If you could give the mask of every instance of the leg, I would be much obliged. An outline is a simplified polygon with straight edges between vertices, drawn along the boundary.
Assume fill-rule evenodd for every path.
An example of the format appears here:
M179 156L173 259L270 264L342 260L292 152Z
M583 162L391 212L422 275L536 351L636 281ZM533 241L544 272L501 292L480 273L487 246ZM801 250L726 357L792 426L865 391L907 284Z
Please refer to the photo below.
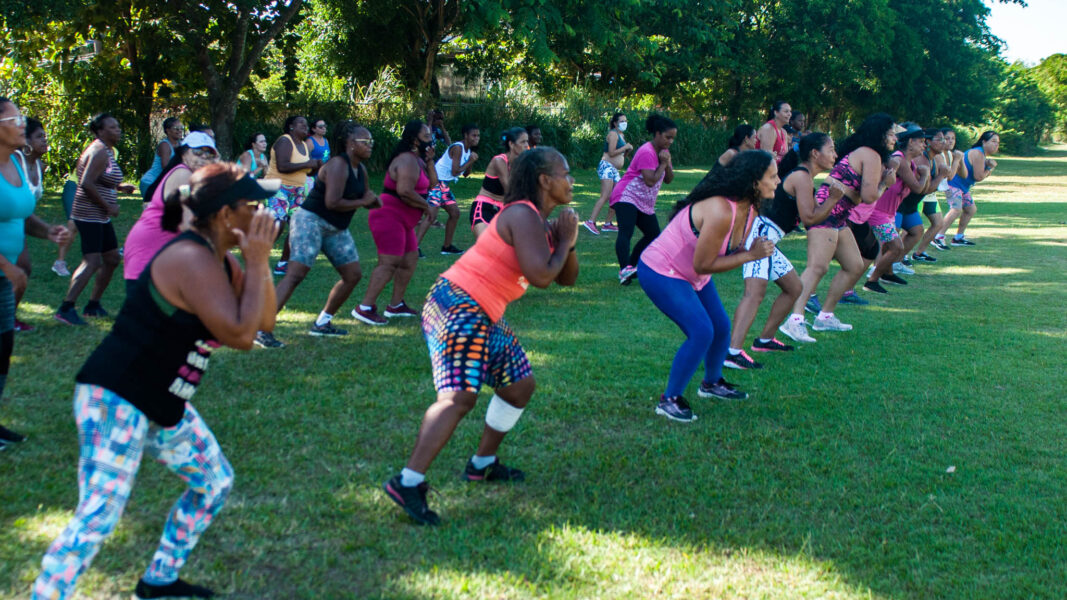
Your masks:
M454 241L454 235L458 225L460 214L458 207L455 203L445 204L445 210L448 216L445 228L444 247L452 246Z
M976 206L972 203L964 203L957 230L957 236L962 237L970 221L976 213Z
M836 251L841 230L830 228L812 228L807 230L807 262L805 270L800 277L802 284L802 292L793 305L792 314L803 317L805 304L810 295L814 293L819 283L828 271L829 263Z
M939 232L943 236L962 213L962 207L958 207L952 206L949 211L944 214L942 226Z
M943 224L943 219L940 213L934 212L927 215L930 222L930 227L926 229L919 244L915 248L915 253L924 253L937 234L941 231Z
M744 290L742 298L735 311L730 342L730 348L741 348L766 292L768 280L757 277L749 277L744 279Z
M696 293L712 327L712 339L704 357L705 371L704 382L715 383L722 379L722 369L728 350L730 331L730 321L712 280L705 287Z
M518 409L524 409L532 397L536 385L533 376L528 376L516 382L496 390L496 394L509 405ZM508 431L499 431L486 423L476 452L476 456L488 457L496 454L500 444L506 435Z
M864 264L855 238L851 230L847 227L839 231L837 246L833 255L841 267L831 281L830 288L823 303L823 312L832 313L841 297L846 291L853 288L863 274L864 270Z
M92 253L88 254L84 254L82 262L75 271L72 277L68 292L64 299L64 302L73 304L78 298L80 294L92 278L95 273L102 268L104 262L101 253Z
M94 282L94 286L90 296L89 301L98 304L111 280L113 274L115 270L121 262L121 259L117 247L107 251L102 254L102 265L98 272Z
M633 265L637 264L643 251L660 233L660 227L655 214L647 214L638 212L636 224L642 233L642 237L634 247L630 255L629 264Z
M609 178L600 180L600 196L596 202L592 211L589 216L588 220L595 223L600 212L609 199L614 188L615 184L614 179Z
M642 283L642 288L656 307L672 320L685 333L686 339L675 354L664 394L665 399L681 396L702 360L709 356L711 346L716 339L715 326L710 315L696 292L688 282L658 274L642 262L638 266L639 277ZM723 309L723 318L727 323L722 331L721 352L717 367L721 371L722 361L725 357L729 333L729 322ZM714 290L713 283L706 285Z
M32 270L32 265L28 249L28 247L24 247L23 251L19 255L16 262L16 265L23 270L28 278L31 274ZM25 292L27 286L20 289L15 290L15 304L16 310Z
M384 288L393 278L399 268L403 258L402 256L381 255L380 253L378 264L372 272L368 286L362 301L362 304L366 306L374 306L381 292Z
M295 260L289 263L287 271L285 275L277 285L276 290L276 294L277 312L280 312L291 297L292 293L306 277L310 270L310 266Z
M151 585L164 585L176 581L180 570L203 533L221 509L233 485L233 471L212 433L191 404L187 403L185 415L179 424L170 428L151 427L145 450L189 485L173 507L167 520L157 549L143 579Z
M416 226L416 236L419 244L421 245L421 241L428 230L435 221L439 211L439 207L432 207L429 217L424 214Z
M616 255L621 269L627 266L637 266L629 262L631 253L630 243L636 226L639 212L635 206L627 202L619 202L616 206L616 211L619 229L615 244Z
M405 468L424 474L452 435L457 424L473 407L477 400L477 393L468 391L445 391L437 393L437 400L427 410L422 421L414 450Z
M43 599L65 598L73 593L77 578L89 565L105 539L113 532L129 497L141 459L149 423L144 415L126 401L109 391L99 387L80 384L75 389L74 412L79 434L80 455L79 464L79 503L72 520L47 551L42 561L42 570L33 587L33 597Z
M65 262L67 254L71 245L72 245L77 234L77 230L73 221L74 220L68 220L66 224L66 228L71 233L67 241L58 245L57 256L57 260Z
M394 276L392 293L390 306L397 306L403 302L406 290L416 268L418 260L418 254L417 249L404 254L401 259Z
M920 224L907 229L901 239L903 247L903 256L907 256L909 252L911 252L923 237L924 231L921 221Z
M870 278L867 279L870 281L876 281L884 275L892 271L892 264L899 261L904 255L903 246L900 238L896 238L891 241L882 244L881 254L875 262L875 268Z
M333 287L328 296L326 304L323 311L331 315L335 314L348 299L356 286L362 277L361 264L357 261L342 265L337 270L341 278Z
M803 284L795 270L791 270L774 282L780 287L781 292L773 303L764 328L760 334L760 339L769 339L773 338L778 328L788 316L796 301L802 298Z

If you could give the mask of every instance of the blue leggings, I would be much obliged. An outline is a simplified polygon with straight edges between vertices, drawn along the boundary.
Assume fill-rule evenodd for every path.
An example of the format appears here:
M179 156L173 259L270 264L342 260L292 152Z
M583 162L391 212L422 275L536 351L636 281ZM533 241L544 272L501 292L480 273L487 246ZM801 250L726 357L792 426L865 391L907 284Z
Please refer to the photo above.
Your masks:
M688 281L661 275L650 268L642 261L638 262L638 277L642 288L655 305L681 328L687 338L676 353L664 395L669 398L682 395L703 358L705 369L705 381L715 383L722 377L722 366L728 350L731 324L712 280L702 290L696 291Z

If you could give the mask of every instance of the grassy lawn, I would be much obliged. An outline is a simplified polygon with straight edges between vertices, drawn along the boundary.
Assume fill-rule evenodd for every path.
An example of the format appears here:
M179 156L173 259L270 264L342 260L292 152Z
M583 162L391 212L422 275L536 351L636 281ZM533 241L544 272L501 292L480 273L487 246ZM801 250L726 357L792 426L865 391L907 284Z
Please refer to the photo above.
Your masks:
M1003 158L994 177L974 188L979 211L967 233L979 245L936 254L937 264L919 264L910 285L861 307L843 306L837 312L855 331L817 334L819 341L787 356L766 356L763 371L726 373L753 397L737 404L699 400L693 381L687 394L700 421L675 424L652 413L682 334L639 289L617 285L613 234L580 236L581 277L573 289L532 290L508 310L508 319L533 361L539 391L500 454L529 474L524 484L499 487L463 483L458 477L482 430L485 399L459 428L430 471L431 503L445 521L439 529L415 528L379 487L404 464L433 391L426 349L415 319L371 329L346 314L362 295L376 256L362 210L352 223L366 275L336 322L351 331L345 339L319 339L305 335L336 277L323 257L280 316L276 336L289 345L281 351L219 351L194 402L219 439L238 476L225 510L202 539L182 575L236 598L990 598L1067 596L1067 426L1064 416L1067 273L1067 147L1036 158ZM0 422L29 435L29 442L0 454L0 598L25 598L47 545L62 530L76 504L77 439L71 412L73 376L111 321L73 329L50 319L68 283L49 271L55 248L33 239L34 272L19 315L38 329L18 336ZM153 554L162 523L183 485L158 465L146 461L121 524L79 583L82 598L127 597ZM453 258L436 254L443 230L431 229L407 300L415 306ZM660 222L705 171L685 168L661 194ZM582 216L589 212L600 188L593 171L580 171L574 195ZM731 315L742 292L739 270L714 278ZM464 211L457 245L471 245L466 209L478 180L455 186ZM805 241L794 233L781 246L802 271ZM127 199L117 228L124 235L139 212L139 201ZM123 298L119 275L102 302L114 314ZM63 214L56 194L50 194L38 213L52 221ZM758 332L771 302L766 300L752 330Z

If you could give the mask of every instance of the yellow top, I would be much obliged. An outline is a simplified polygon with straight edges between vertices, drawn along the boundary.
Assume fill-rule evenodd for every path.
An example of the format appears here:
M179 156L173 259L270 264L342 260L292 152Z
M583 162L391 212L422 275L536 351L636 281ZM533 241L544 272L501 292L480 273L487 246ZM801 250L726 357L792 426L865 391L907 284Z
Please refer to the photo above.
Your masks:
M307 175L313 170L309 167L288 173L282 173L277 170L277 160L274 147L271 147L270 162L265 179L269 179L276 178L281 180L282 185L298 187L304 187L307 180ZM289 162L294 163L306 162L310 159L306 144L297 144L289 134L286 134L282 137L289 139L293 149Z

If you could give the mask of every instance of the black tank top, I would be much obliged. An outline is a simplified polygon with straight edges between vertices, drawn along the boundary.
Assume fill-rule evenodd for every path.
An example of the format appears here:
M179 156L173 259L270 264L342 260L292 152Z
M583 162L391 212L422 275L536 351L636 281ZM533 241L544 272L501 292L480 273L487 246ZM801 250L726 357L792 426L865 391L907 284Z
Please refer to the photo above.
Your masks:
M783 178L775 191L775 195L771 200L761 203L761 215L775 223L782 231L784 235L796 230L799 221L799 216L796 198L784 190L784 182L793 172L800 171L809 172L804 166L798 166Z
M174 307L159 293L151 279L151 263L144 270L124 302L111 331L90 356L76 376L77 383L97 385L109 390L131 403L155 423L163 427L171 427L179 423L184 416L185 404L193 395L206 370L211 353L219 345L197 316ZM211 248L210 244L198 234L187 230L165 246L188 240ZM228 260L226 264L227 275L233 277Z
M302 207L320 217L339 230L347 230L356 211L337 211L327 208L325 201L325 184L320 180L315 184L302 205ZM352 168L344 156L336 158L345 162L348 167L348 174L341 197L347 200L355 200L363 197L366 191L366 179L362 163L357 170Z

